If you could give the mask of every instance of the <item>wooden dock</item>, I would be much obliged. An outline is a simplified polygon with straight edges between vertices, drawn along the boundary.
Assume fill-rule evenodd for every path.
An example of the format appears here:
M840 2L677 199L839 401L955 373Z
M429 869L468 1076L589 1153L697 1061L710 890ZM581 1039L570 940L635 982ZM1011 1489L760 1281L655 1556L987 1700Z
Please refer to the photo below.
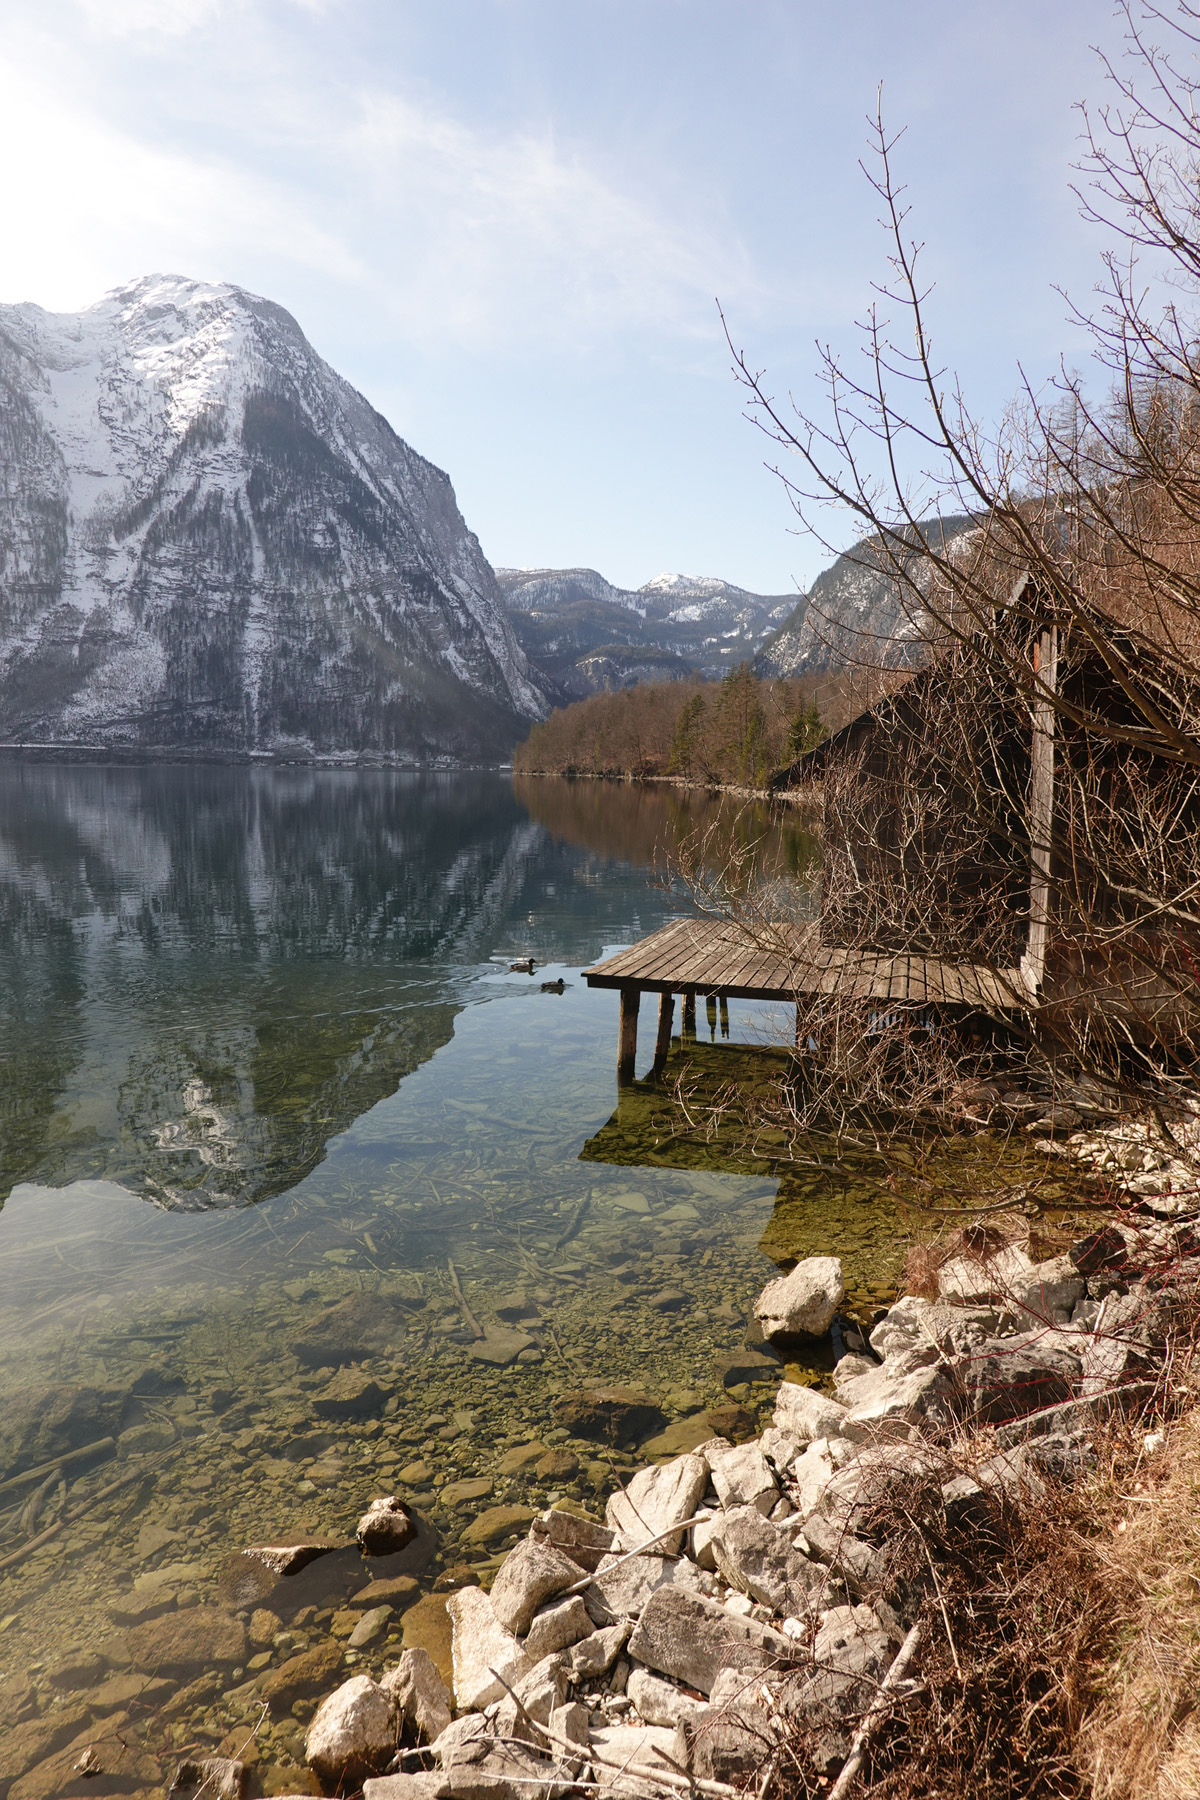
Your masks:
M667 925L637 945L582 972L590 987L617 989L622 995L617 1077L623 1085L633 1079L641 992L658 993L660 1001L654 1068L660 1071L669 1050L675 993L683 995L685 1032L694 1032L696 995L793 1003L802 997L837 994L851 998L1011 1015L1034 1003L1018 969L998 971L984 965L948 963L932 957L878 954L821 944L818 926L739 927L726 921L690 918Z

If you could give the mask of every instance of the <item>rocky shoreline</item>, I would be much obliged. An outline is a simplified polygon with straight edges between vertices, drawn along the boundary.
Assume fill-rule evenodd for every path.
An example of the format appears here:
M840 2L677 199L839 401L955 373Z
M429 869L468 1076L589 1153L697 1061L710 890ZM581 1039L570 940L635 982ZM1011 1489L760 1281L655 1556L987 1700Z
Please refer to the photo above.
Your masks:
M923 1653L937 1624L938 1570L930 1557L930 1581L912 1579L912 1533L985 1532L1002 1517L1037 1505L1052 1485L1086 1476L1106 1420L1150 1413L1161 1396L1169 1349L1200 1297L1200 1232L1191 1221L1110 1222L1048 1261L993 1231L968 1228L938 1264L926 1295L908 1293L881 1316L866 1340L841 1321L832 1393L784 1380L769 1427L742 1442L717 1435L636 1470L609 1498L603 1523L567 1502L501 1521L479 1514L483 1538L529 1529L496 1563L490 1589L448 1571L422 1599L412 1573L428 1555L427 1527L394 1497L375 1499L360 1523L357 1545L374 1577L347 1601L346 1658L365 1651L400 1612L408 1648L377 1678L363 1670L331 1687L344 1657L317 1645L253 1676L250 1650L279 1640L285 1598L347 1554L329 1542L251 1547L230 1557L222 1576L223 1609L197 1608L137 1628L165 1637L214 1633L214 1660L248 1662L247 1711L306 1721L307 1790L385 1800L509 1800L523 1795L733 1793L802 1744L811 1777L841 1799L886 1717L918 1688ZM834 1329L844 1292L837 1258L814 1257L765 1287L754 1307L766 1339L784 1346ZM224 1753L183 1759L172 1792L240 1800L253 1757ZM69 1749L76 1783L104 1769L104 1747L77 1740ZM26 1777L11 1785L9 1800L67 1791ZM1144 1456L1161 1449L1162 1433L1145 1430Z

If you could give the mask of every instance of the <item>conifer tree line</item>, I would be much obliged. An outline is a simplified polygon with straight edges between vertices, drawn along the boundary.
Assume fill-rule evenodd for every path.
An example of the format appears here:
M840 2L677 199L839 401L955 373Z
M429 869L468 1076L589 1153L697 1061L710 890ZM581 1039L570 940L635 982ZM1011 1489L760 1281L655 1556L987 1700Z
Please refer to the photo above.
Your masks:
M514 753L514 767L519 773L635 779L673 778L696 784L764 788L773 771L819 743L833 725L849 715L849 678L759 679L749 663L742 663L717 682L684 681L649 683L593 695L553 712Z

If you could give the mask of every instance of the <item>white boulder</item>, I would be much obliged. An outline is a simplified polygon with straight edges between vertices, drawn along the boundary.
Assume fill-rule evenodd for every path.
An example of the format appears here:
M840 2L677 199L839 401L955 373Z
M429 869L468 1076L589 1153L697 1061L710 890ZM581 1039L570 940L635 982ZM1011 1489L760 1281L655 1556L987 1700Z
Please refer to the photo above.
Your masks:
M768 1283L753 1305L766 1338L800 1336L822 1337L828 1331L845 1292L840 1260L834 1257L811 1257L803 1260L787 1275Z

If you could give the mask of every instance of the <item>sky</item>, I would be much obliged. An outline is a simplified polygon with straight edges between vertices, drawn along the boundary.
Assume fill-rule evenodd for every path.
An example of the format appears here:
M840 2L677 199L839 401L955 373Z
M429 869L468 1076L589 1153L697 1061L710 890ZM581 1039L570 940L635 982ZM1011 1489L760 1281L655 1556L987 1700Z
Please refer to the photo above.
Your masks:
M806 587L830 555L795 517L732 374L719 314L773 392L819 412L818 342L857 358L856 325L888 269L878 203L861 169L879 85L923 256L936 354L959 378L977 418L998 419L1023 372L1036 385L1088 353L1061 291L1087 305L1103 247L1070 191L1080 123L1075 103L1104 96L1094 45L1121 49L1109 0L859 0L853 6L821 0L0 0L0 300L77 311L116 285L155 271L233 282L287 306L319 352L367 396L413 446L451 474L463 513L495 566L590 566L628 587L666 571L717 575L763 593Z

